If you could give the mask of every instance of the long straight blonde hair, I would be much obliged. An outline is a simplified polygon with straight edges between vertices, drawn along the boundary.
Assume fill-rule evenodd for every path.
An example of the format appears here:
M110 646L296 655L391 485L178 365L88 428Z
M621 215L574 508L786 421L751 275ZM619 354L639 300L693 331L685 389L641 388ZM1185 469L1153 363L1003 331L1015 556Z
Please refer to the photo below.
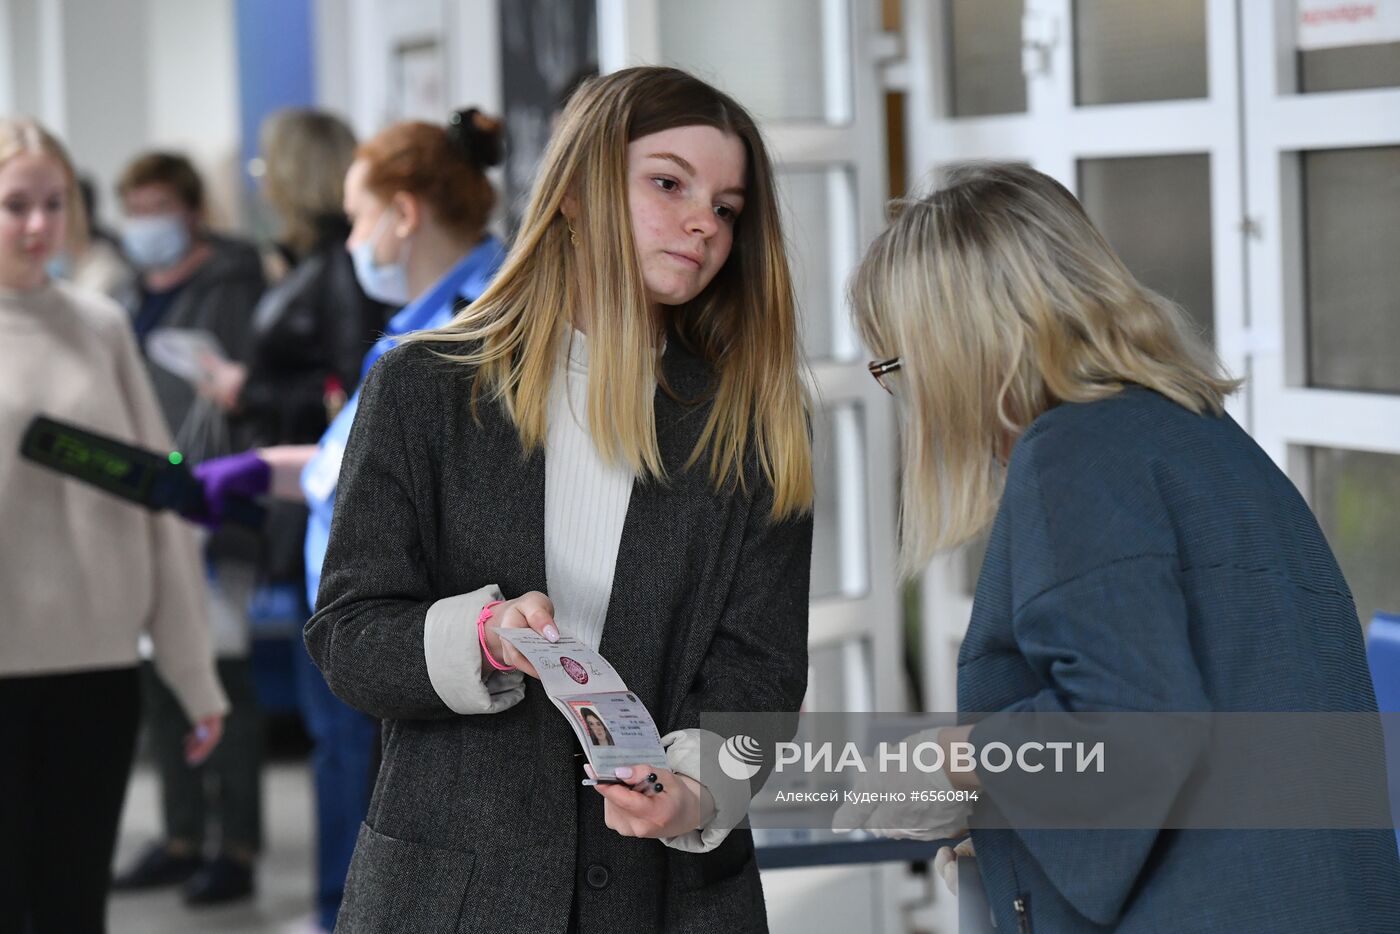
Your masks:
M635 244L628 203L627 146L633 140L671 128L703 124L737 136L747 151L745 206L736 223L731 254L712 282L691 302L667 309L671 330L716 372L711 411L686 469L707 458L710 481L717 490L747 487L746 466L754 462L772 490L774 519L810 510L813 497L812 465L793 287L781 230L771 162L753 119L739 104L699 79L677 69L641 66L591 79L574 94L546 151L515 242L491 287L446 326L411 339L471 344L449 358L478 368L472 398L484 387L505 405L527 452L544 445L549 389L572 315L580 313L589 326L588 426L602 457L650 478L666 479L655 431L654 398L659 384L668 393L659 366L658 341L663 325L650 312ZM576 245L562 211L567 197L577 201Z
M90 242L85 212L78 185L75 169L66 149L60 141L35 120L25 117L12 118L0 118L0 167L19 155L36 155L50 158L59 166L64 176L65 224L65 247L72 256L80 256Z
M917 573L937 550L963 543L983 529L995 514L1005 472L995 453L1005 437L1018 437L1036 417L1058 403L1098 401L1119 392L1128 382L1148 387L1197 414L1223 412L1223 399L1237 387L1176 305L1138 283L1094 226L1072 194L1051 178L1022 164L967 164L950 169L943 188L925 197L896 203L897 217L871 246L850 284L855 323L868 348L882 358L900 357L897 390L908 404L902 457L901 562L905 574Z

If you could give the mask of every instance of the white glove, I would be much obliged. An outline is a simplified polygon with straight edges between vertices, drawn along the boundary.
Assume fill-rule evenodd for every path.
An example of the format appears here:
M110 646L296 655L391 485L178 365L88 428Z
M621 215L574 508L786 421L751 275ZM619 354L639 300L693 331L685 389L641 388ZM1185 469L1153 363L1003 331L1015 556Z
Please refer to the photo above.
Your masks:
M934 869L943 880L950 893L956 896L958 891L958 875L957 860L962 857L970 857L975 858L975 849L973 841L970 837L954 847L941 847L935 857L934 864Z
M833 817L833 831L840 832L863 829L877 836L896 839L935 840L956 836L965 830L974 803L969 792L955 789L946 771L923 772L910 765L907 771L879 771L874 761L866 759L865 770L851 791L864 799L843 804ZM910 750L921 743L938 741L939 729L931 729L907 737L904 741ZM905 800L883 800L887 795L902 794Z

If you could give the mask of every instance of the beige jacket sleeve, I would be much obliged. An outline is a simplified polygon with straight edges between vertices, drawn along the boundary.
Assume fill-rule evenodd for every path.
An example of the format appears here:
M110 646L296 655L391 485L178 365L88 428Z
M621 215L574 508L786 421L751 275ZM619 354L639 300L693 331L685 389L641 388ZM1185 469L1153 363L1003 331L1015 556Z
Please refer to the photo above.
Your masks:
M183 519L169 512L151 514L149 543L152 550L152 605L146 626L153 643L156 669L177 697L190 720L227 712L229 704L218 680L210 639L209 600L202 559L202 550L194 530ZM170 451L173 443L127 322L118 320L111 329L118 347L118 374L137 436L134 442L150 449Z
M497 585L489 585L472 592L438 600L427 611L424 630L424 655L430 682L444 704L457 713L466 715L500 712L518 703L525 695L524 676L520 671L503 672L492 669L482 657L476 621L487 603L503 599Z
M710 731L693 728L670 732L661 738L671 771L691 778L709 789L716 806L716 812L705 826L676 836L660 838L663 845L686 852L701 853L715 849L727 836L729 832L747 817L752 796L749 781L729 778L718 768L702 768L702 762L717 763L724 738Z

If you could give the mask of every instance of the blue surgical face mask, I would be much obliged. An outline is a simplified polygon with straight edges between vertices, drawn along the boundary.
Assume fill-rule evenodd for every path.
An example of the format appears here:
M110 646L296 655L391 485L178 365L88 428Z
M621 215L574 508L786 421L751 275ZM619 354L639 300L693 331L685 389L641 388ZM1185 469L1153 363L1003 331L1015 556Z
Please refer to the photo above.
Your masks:
M47 275L52 279L68 279L71 271L71 265L66 251L59 251L49 258L45 265Z
M163 269L173 266L186 256L190 247L190 234L185 221L181 216L173 214L131 217L124 220L121 230L122 247L128 258L141 270Z
M355 246L350 251L356 277L365 293L371 298L394 306L403 306L410 298L407 276L408 244L405 240L401 245L398 259L392 263L378 264L373 257L378 242L387 228L386 223L393 218L390 211L386 209L367 240Z

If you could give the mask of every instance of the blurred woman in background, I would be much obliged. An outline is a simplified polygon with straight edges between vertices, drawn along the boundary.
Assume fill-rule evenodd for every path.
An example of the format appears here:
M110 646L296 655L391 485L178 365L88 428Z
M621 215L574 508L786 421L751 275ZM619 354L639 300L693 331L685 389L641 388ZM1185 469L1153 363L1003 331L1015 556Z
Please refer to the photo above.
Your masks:
M149 844L112 882L115 892L183 885L183 898L191 905L217 904L249 896L254 892L256 859L262 844L261 748L262 720L253 682L248 606L256 578L259 539L250 529L224 528L209 536L203 547L212 602L209 613L219 676L230 703L222 744L203 766L191 769L182 757L181 739L190 726L177 699L147 662L141 667L146 744L159 772L163 836ZM208 230L206 183L188 156L157 150L136 156L123 171L117 186L124 215L123 240L140 268L128 309L161 409L182 453L192 462L238 450L223 413L198 395L188 377L166 368L155 348L167 329L202 331L222 350L221 359L246 362L251 340L253 312L266 287L261 263L253 243ZM206 837L218 841L212 853L206 853Z
M389 309L363 293L344 245L350 229L343 210L343 181L356 147L352 131L336 115L314 110L292 109L276 112L265 121L261 131L262 191L281 223L281 248L292 267L262 299L254 314L249 365L206 360L211 375L201 391L227 411L245 446L314 444L358 383L362 358L384 326ZM299 593L305 577L302 556L307 517L304 505L284 502L270 508L264 534L262 581Z
M208 599L196 538L174 515L157 515L19 459L20 440L31 418L40 413L95 429L150 449L171 450L171 440L124 311L105 296L51 280L45 265L65 244L82 244L82 209L71 163L60 143L31 120L0 120L0 555L0 598L5 606L0 635L0 933L91 934L104 931L110 866L139 722L138 634L150 632L157 666L194 726L184 745L188 761L203 761L219 741L227 703L216 677L208 630Z

